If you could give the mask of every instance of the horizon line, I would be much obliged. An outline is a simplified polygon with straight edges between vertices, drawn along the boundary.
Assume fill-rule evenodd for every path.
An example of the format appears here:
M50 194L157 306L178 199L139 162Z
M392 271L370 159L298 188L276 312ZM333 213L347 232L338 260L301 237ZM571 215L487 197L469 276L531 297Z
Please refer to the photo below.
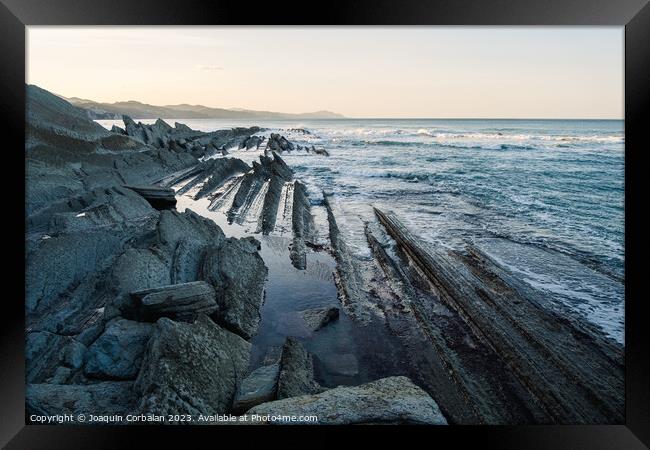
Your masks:
M301 112L296 113L270 110L264 109L253 109L237 107L231 108L220 106L211 106L200 104L184 103L161 105L156 105L138 100L118 100L111 102L99 101L76 96L69 97L47 90L57 96L67 101L71 99L83 100L101 104L103 103L111 105L121 103L134 102L155 107L192 106L197 106L216 109L220 109L233 112L239 112L238 109L245 111L264 112L279 114L299 115L306 114L313 114L321 112L327 112L344 116L336 118L296 118L295 120L552 120L565 121L571 120L580 121L595 120L608 121L624 121L625 117L619 118L590 118L586 117L564 118L534 117L391 117L387 116L383 117L350 117L338 112L325 109L318 109L313 111ZM242 120L247 118L238 119L236 118L229 119L216 117L194 118L170 117L167 119L198 120ZM27 83L25 84L35 86L41 89L48 90L35 83ZM290 118L285 119L271 119L274 120L294 120ZM118 119L95 119L98 120L120 120ZM132 118L138 119L137 115Z

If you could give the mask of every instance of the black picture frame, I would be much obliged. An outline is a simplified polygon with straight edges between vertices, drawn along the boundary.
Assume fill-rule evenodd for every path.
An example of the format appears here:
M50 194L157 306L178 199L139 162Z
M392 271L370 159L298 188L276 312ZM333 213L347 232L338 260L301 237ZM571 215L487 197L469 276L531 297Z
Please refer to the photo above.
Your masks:
M216 439L226 431L243 433L240 427L89 427L24 425L24 302L24 266L15 261L24 261L24 246L19 234L24 232L24 158L20 151L24 144L26 25L41 25L397 25L625 25L625 299L626 425L605 426L499 426L386 428L371 428L375 436L388 433L403 441L405 433L427 434L424 438L437 445L444 440L462 446L469 443L487 448L554 448L623 449L647 448L650 444L650 380L648 338L642 281L644 253L640 245L644 206L642 190L645 166L640 162L646 146L646 129L650 123L650 7L646 0L519 0L401 1L371 0L330 3L267 2L254 5L244 1L114 0L0 0L0 68L0 108L2 135L2 167L12 177L5 183L5 243L6 269L4 283L16 290L3 290L0 392L0 444L12 449L128 448L138 446L138 440L155 434L169 444L193 442L189 434L208 435ZM245 438L268 431L269 427L246 427ZM214 439L212 445L228 445ZM305 431L303 426L290 430Z

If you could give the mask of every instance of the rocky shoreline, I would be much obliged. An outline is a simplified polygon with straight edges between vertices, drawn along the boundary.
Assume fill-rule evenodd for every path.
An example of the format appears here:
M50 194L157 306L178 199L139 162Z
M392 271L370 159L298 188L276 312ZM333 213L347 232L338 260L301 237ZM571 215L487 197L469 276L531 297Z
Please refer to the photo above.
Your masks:
M547 311L538 295L474 248L461 255L426 246L390 212L376 210L377 220L364 226L372 259L360 260L348 251L330 196L324 194L328 230L319 230L307 189L282 158L283 153L300 152L315 158L327 158L328 150L294 144L282 135L255 127L209 132L196 131L180 123L170 125L160 119L148 126L125 117L123 126L108 130L89 120L83 111L40 88L27 86L26 191L26 406L29 414L135 414L169 416L237 414L317 416L322 424L391 423L431 424L522 423L623 423L623 349L589 327ZM297 306L277 325L285 337L281 346L259 348L271 280L286 262L295 277L318 269L318 254L326 249L336 263L334 277L326 273L324 283L335 283L340 304L306 308ZM345 325L357 350L314 354L305 346L316 337L326 346ZM251 164L235 156L241 152L261 153ZM267 255L276 241L279 263ZM233 237L228 227L251 230ZM225 222L215 223L211 214L219 214Z

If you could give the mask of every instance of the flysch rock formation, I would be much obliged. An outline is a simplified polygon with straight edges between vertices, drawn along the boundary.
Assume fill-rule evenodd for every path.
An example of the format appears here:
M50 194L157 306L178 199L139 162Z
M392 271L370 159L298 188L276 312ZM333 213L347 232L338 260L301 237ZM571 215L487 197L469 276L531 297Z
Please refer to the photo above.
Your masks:
M26 153L27 172L26 363L28 388L26 405L34 411L62 408L78 411L125 411L138 405L163 410L159 394L171 401L167 391L179 391L172 373L167 380L157 372L165 357L175 359L174 349L187 355L186 345L211 346L211 340L229 348L219 364L224 367L222 400L206 397L204 406L210 410L228 411L240 374L247 368L249 345L246 340L256 332L267 269L250 239L226 238L219 226L189 210L181 213L173 209L173 192L158 182L198 167L197 146L223 145L235 139L246 139L260 128L208 133L197 132L178 124L172 128L160 120L152 125L142 125L125 118L125 130L109 131L84 117L84 113L58 97L34 86L28 86ZM108 397L94 408L89 403L104 392ZM224 172L237 164L224 159L220 163ZM154 199L168 202L159 209ZM242 370L231 371L236 360ZM163 403L172 409L177 404Z
M280 228L292 234L291 258L297 268L305 268L305 252L315 229L305 188L275 151L263 156L251 167L237 158L224 158L227 148L257 149L263 142L257 127L202 133L177 122L173 127L160 120L149 126L124 117L124 128L104 129L67 102L35 86L27 86L26 157L27 168L26 299L26 406L28 414L86 414L111 415L226 414L297 396L314 395L325 391L315 380L313 358L296 339L288 338L277 361L248 373L252 338L258 330L267 269L259 253L262 244L253 237L227 238L216 223L189 210L175 211L175 196L189 194L195 199L208 198L212 209L221 208L233 222L256 221L258 233L269 234ZM314 327L321 328L336 317L335 309L307 314ZM379 390L375 393L392 399L396 393ZM320 400L324 412L336 405ZM370 422L384 421L365 414ZM405 396L411 387L402 382ZM297 413L289 406L285 414Z
M621 348L597 333L544 307L544 301L541 295L513 276L472 245L465 252L459 253L426 245L408 231L395 215L375 209L377 217L409 261L429 283L435 296L465 323L476 341L481 342L500 359L526 393L526 401L531 397L539 411L531 411L538 415L546 415L552 423L621 423L624 419L624 400L623 353ZM425 319L421 323L430 331L433 325ZM473 387L465 382L466 391ZM447 349L441 348L441 358Z
M192 169L166 181L165 185L176 188L176 195L186 195L195 200L206 198L210 201L208 209L225 215L230 223L249 226L252 232L268 235L277 232L291 233L292 237L290 256L293 266L299 269L306 269L308 247L315 239L314 221L311 212L311 207L305 186L300 181L295 179L293 172L276 152L271 152L269 156L260 154L259 162L254 161L251 167L235 158L205 160Z
M377 221L366 223L365 232L372 259L358 258L347 249L344 235L337 225L331 197L326 195L331 243L338 264L336 277L342 305L354 320L363 322L379 316L401 341L407 353L416 356L409 359L407 374L434 397L448 420L455 423L620 423L623 419L623 349L590 326L572 319L570 313L563 317L545 308L543 296L471 245L464 254L426 244L402 225L396 215L376 209Z
M624 422L624 348L583 322L545 307L544 297L471 244L463 252L425 242L409 231L395 214L376 207L374 219L362 224L370 256L359 257L348 243L349 222L339 227L337 197L323 193L330 242L320 242L307 189L279 155L293 150L325 155L326 150L299 146L277 133L264 140L259 126L206 133L159 120L149 126L124 117L124 126L107 130L86 118L86 113L36 86L28 86L26 129L26 404L28 412L43 414L68 413L216 414L315 415L322 424L390 423L429 424L611 424ZM292 313L304 323L304 336L288 337L280 349L257 366L251 366L251 342L258 332L268 269L260 253L273 234L283 235L283 253L298 270L306 269L311 249L328 249L337 263L334 277L341 308L297 308ZM311 355L302 344L334 331L345 322L363 336L359 344L383 350L364 357L349 351ZM189 209L175 210L182 195L209 213L223 213L224 220L258 236L228 237L215 222ZM372 364L376 380L327 389L318 372L329 367L347 384ZM262 155L250 165L232 155L255 150Z

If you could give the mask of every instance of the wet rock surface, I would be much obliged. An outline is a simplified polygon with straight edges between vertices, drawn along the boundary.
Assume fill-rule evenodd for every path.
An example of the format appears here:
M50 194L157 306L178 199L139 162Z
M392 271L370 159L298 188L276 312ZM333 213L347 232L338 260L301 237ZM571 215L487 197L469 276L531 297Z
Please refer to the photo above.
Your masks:
M300 312L304 320L312 331L318 331L332 321L338 319L339 315L339 309L335 307L328 308L316 308L305 310Z
M555 422L603 423L609 420L620 421L623 416L623 398L622 355L615 345L570 323L553 312L540 306L542 302L538 294L473 247L468 247L467 252L460 254L426 246L409 232L394 215L375 209L378 219L412 261L432 284L443 302L459 314L464 321L469 324L479 341L487 341L514 372L515 376L542 405Z
M189 412L201 412L205 414L229 410L234 398L237 386L244 377L250 350L250 344L237 335L221 328L206 316L201 316L192 324L176 322L166 318L159 319L155 326L144 357L141 370L135 383L135 388L142 398L138 411L156 414L185 414Z
M262 295L267 269L262 259L257 252L257 246L248 241L228 238L223 246L217 249L208 249L201 268L201 276L213 286L216 292L216 301L218 309L213 315L219 323L247 339L255 333L260 320L259 312L263 299Z
M447 423L436 403L429 395L405 377L390 377L355 387L339 387L314 395L305 395L263 404L252 408L248 413L275 416L314 416L318 418L316 424L339 425L362 424L396 424L443 425ZM292 422L273 421L274 424L291 424Z
M314 378L313 358L296 339L289 337L284 343L280 360L280 372L278 380L277 394L277 398L280 399L314 393L320 391L320 387Z

